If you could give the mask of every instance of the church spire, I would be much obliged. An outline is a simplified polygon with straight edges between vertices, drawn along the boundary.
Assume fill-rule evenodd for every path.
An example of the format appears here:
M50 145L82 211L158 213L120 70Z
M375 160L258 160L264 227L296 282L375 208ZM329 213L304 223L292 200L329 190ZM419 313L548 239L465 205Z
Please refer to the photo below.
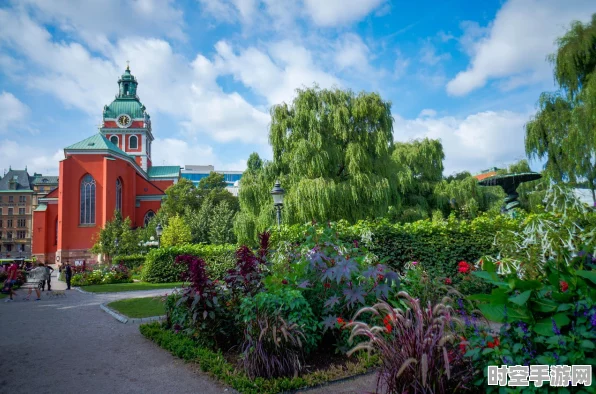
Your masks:
M137 99L136 94L138 83L135 77L131 74L129 65L129 61L127 61L127 66L124 72L118 81L119 87L119 93L117 98L124 98Z

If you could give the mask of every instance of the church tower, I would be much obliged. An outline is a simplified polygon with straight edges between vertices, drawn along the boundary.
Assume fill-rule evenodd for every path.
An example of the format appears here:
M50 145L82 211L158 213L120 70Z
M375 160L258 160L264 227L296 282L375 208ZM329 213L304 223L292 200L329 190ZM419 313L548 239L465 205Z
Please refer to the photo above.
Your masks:
M127 154L134 157L137 164L147 173L151 167L151 145L154 139L152 133L150 116L146 111L145 106L141 103L137 94L138 83L135 77L131 73L128 64L125 71L118 81L119 89L114 101L105 107L104 105L102 126L99 131L111 142Z

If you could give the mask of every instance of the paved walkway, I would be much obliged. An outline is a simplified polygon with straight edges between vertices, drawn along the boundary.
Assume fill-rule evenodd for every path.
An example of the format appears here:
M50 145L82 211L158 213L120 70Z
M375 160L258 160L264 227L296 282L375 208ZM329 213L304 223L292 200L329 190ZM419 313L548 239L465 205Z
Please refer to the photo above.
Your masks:
M122 324L99 308L100 303L125 298L162 295L169 290L158 290L92 295L81 293L75 290L65 291L66 297L48 297L44 291L41 301L22 301L25 291L20 290L12 303L0 302L0 393L33 393L37 394L72 393L229 393L234 391L219 384L201 372L197 368L174 357L143 337L139 332L137 324ZM66 287L64 283L52 277L53 289L59 290Z
M65 291L65 297L47 296L47 292L42 292L42 301L35 301L35 292L29 301L22 300L27 292L19 289L14 302L7 303L0 299L0 393L68 394L73 393L144 393L199 393L203 394L222 393L236 393L233 389L223 386L200 371L198 366L185 363L143 337L138 330L138 324L123 324L99 308L100 304L123 298L158 296L166 294L170 289L101 294L85 294L75 290ZM374 376L370 375L308 391L309 394L350 393L363 393L374 391ZM66 283L57 280L57 270L52 280L52 290L66 290Z

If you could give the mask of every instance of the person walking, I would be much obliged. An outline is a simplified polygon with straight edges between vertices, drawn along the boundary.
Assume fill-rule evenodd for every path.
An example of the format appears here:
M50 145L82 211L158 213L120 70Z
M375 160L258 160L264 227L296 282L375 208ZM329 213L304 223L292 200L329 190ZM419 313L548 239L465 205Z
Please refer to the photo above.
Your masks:
M17 294L14 292L13 287L17 281L18 271L18 263L14 262L9 266L8 270L8 276L5 282L3 291L6 288L6 293L10 296L5 302L9 302L13 301L13 296Z
M23 287L28 289L28 294L25 300L29 301L34 288L37 296L36 301L41 300L41 292L40 290L41 286L41 282L45 280L46 270L43 263L39 263L37 267L30 270L27 274L27 281Z
M44 282L42 286L42 291L46 290L45 289L45 285L47 284L48 291L51 291L51 276L54 271L54 269L48 264L50 263L46 263L44 266L44 267L46 270L46 274Z
M65 274L65 278L67 286L67 290L69 290L71 289L72 269L69 262L67 260L66 265L63 269Z

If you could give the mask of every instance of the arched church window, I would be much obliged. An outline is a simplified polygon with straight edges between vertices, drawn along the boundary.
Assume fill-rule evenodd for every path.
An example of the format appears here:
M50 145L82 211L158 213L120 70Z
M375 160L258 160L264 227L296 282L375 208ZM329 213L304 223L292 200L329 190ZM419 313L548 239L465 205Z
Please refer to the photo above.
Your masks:
M134 136L130 136L129 143L129 148L132 149L137 149L138 147L138 137L133 135Z
M154 216L155 216L155 213L152 211L150 210L145 214L144 219L144 227L146 227Z
M120 178L119 177L116 181L116 209L120 212L122 212L122 182Z
M96 181L90 174L86 174L81 181L80 190L80 224L95 224L96 193Z
M114 136L116 135L110 137L110 143L111 141L114 145L118 146L119 145L119 141L118 136Z

